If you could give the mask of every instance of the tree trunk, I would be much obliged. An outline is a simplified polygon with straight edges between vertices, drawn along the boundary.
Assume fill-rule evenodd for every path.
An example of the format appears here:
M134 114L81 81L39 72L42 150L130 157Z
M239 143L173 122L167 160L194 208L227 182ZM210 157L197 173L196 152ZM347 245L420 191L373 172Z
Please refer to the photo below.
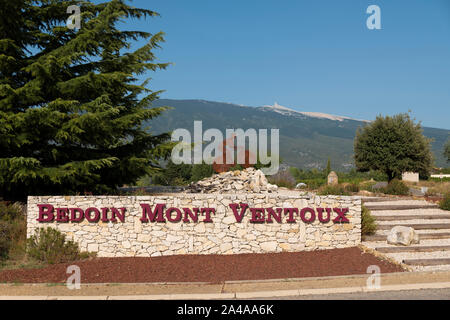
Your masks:
M388 171L386 172L388 176L388 182L391 182L395 177L394 173L392 171Z

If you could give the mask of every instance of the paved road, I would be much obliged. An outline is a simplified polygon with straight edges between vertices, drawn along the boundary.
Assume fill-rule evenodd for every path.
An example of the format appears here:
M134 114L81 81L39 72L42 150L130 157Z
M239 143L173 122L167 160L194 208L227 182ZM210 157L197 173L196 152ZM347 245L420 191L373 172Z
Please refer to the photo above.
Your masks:
M310 295L300 296L280 297L268 298L275 300L450 300L450 289L428 289L424 290L395 291L393 291L362 293L330 294L324 295Z

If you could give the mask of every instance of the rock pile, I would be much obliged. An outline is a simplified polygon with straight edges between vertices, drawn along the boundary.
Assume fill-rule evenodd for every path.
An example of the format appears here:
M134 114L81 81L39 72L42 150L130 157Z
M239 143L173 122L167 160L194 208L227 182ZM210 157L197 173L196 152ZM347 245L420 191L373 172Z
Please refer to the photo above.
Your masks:
M269 193L277 191L278 187L268 182L264 174L261 170L256 170L253 168L248 168L241 171L239 170L220 173L191 184L187 187L186 192L191 193L213 193L217 192L230 193L235 193L239 192L248 193Z

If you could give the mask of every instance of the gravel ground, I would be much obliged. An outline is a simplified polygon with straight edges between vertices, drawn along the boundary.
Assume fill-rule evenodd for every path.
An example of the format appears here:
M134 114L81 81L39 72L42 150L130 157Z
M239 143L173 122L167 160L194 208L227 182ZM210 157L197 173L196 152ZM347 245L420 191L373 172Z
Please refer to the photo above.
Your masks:
M285 253L225 255L183 255L143 258L139 257L129 258L99 258L64 264L53 265L40 269L25 269L0 271L0 282L39 283L61 283L67 280L66 270L69 265L78 265L81 270L81 282L86 283L129 283L152 282L205 282L218 283L228 280L256 280L330 276L358 274L365 274L369 265L378 265L383 273L398 272L403 271L401 267L376 257L371 254L362 252L358 247L351 248Z

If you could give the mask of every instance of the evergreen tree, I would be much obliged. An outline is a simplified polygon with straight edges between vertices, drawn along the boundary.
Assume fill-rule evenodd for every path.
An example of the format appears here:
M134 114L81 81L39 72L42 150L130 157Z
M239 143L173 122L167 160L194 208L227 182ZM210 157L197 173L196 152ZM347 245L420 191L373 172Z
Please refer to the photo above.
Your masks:
M387 174L389 181L395 178L400 178L403 172L408 171L418 172L423 177L428 177L432 168L433 159L430 144L431 141L423 135L420 123L416 125L408 114L399 114L392 117L386 117L378 116L375 121L357 130L354 146L355 165L359 171L379 170Z
M190 181L192 175L192 171L193 165L181 163L182 164L174 164L170 159L165 168L163 169L162 174L167 185L176 185L176 182L186 184Z
M141 18L158 16L154 11L134 8L119 0L96 4L89 1L36 0L3 0L0 9L0 136L0 197L7 199L23 199L26 195L49 194L99 193L113 191L117 186L133 183L142 175L153 172L159 160L169 155L171 144L167 143L169 136L165 134L153 136L143 127L143 122L157 117L166 108L151 108L151 102L157 98L160 91L153 91L147 88L148 80L138 84L138 77L146 72L166 68L168 64L155 62L153 51L163 40L163 33L152 34L148 32L119 30L116 25L127 18ZM67 8L71 5L78 5L81 10L81 29L71 30L66 24L68 17ZM145 45L135 50L130 50L131 44L138 39L145 39Z
M450 140L448 140L445 145L444 148L444 155L447 159L447 162L450 162Z
M329 157L328 159L326 169L326 176L328 176L330 174L331 170L331 162Z

